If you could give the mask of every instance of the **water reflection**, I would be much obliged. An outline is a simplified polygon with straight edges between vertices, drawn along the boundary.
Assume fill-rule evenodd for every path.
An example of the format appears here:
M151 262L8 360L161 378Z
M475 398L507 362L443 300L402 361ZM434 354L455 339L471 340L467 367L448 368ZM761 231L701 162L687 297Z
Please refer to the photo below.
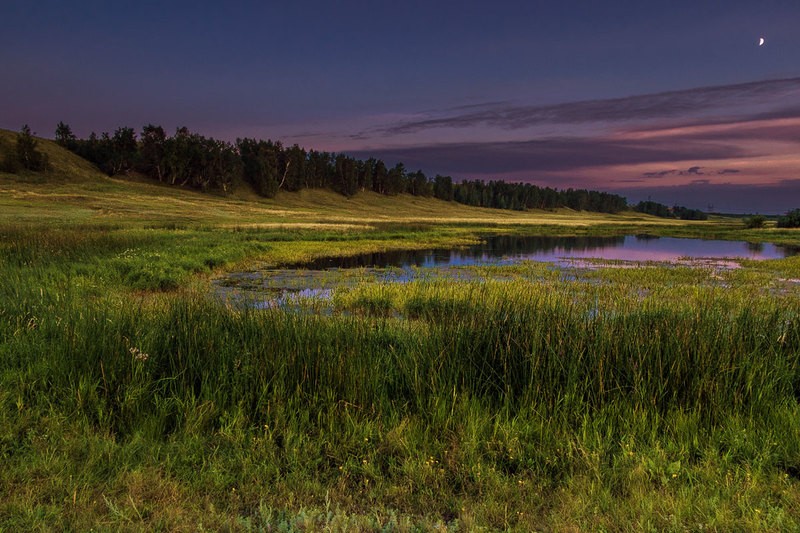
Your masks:
M312 270L364 268L465 266L487 264L504 264L524 260L546 261L564 264L575 259L601 259L617 261L676 261L683 258L690 258L772 259L796 255L800 249L796 247L784 247L771 244L730 241L672 238L662 238L644 234L632 236L606 237L543 237L495 236L478 245L456 249L418 250L393 251L345 257L324 258L300 265L293 266Z
M336 288L355 284L364 279L385 282L406 282L417 279L444 278L449 280L480 279L480 274L459 266L507 265L526 260L553 263L562 267L597 267L596 261L622 261L617 266L636 267L642 262L663 262L687 264L715 269L736 268L740 259L772 259L800 254L800 248L732 241L668 238L662 238L646 235L613 237L531 237L495 236L478 245L462 248L413 251L392 251L345 257L324 258L300 265L277 269L232 273L214 282L218 294L227 300L258 308L294 309L308 301L328 300Z

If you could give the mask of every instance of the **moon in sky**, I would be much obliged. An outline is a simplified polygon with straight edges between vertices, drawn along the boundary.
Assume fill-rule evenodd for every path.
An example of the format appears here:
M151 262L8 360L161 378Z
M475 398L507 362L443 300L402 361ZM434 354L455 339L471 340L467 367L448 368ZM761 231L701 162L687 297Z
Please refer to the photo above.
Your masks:
M765 40L762 36L760 39L759 37L759 46L763 46L765 44Z

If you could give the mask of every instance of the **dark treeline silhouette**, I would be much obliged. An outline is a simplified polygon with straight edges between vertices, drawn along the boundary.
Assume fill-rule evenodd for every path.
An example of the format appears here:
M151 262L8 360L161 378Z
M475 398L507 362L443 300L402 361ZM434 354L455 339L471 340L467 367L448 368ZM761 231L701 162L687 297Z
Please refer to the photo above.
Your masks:
M652 201L642 201L632 208L635 211L663 218L678 218L684 220L707 220L708 216L705 212L676 205L671 207Z
M296 145L287 148L278 141L243 138L233 144L193 133L186 128L179 128L170 138L161 126L146 125L138 137L132 128L120 127L112 134L90 135L88 139L78 139L67 124L60 122L56 129L56 142L92 162L109 175L138 172L160 182L203 190L217 190L228 191L240 181L247 182L260 196L273 197L279 190L296 191L307 188L328 188L350 197L361 191L372 191L385 195L408 194L457 202L473 206L520 210L566 207L577 210L615 213L627 208L626 198L614 194L585 190L559 190L527 184L474 180L457 183L451 177L438 175L430 180L422 171L408 172L401 162L390 168L380 159L359 160L344 154L307 150Z
M777 227L782 228L800 228L800 209L795 209L789 211L784 215L778 218Z
M627 202L624 197L608 193L578 189L557 190L548 187L544 188L529 184L511 183L498 180L486 182L479 180L468 180L457 184L452 184L454 201L469 205L505 209L545 209L559 207L567 207L575 210L614 213L627 209Z

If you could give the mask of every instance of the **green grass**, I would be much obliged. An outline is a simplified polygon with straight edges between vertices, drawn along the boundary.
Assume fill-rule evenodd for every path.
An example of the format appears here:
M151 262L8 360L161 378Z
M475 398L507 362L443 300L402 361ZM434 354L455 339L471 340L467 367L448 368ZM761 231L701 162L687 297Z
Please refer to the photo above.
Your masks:
M797 242L798 232L747 231L725 219L694 225L631 214L608 216L568 212L506 213L408 197L361 195L349 200L322 190L281 196L276 200L209 196L101 176L76 180L0 175L0 497L0 529L17 530L622 530L798 530L800 524L800 299L800 259L745 263L738 271L667 267L557 271L537 263L473 268L466 281L431 279L400 285L365 281L337 288L327 312L290 313L229 306L210 296L210 280L227 270L292 263L328 255L470 243L484 233L551 234L614 234L638 232ZM56 173L64 168L55 147Z
M660 529L706 526L725 529L744 523L766 529L796 527L797 473L800 468L800 419L795 396L800 376L800 308L795 294L776 297L700 286L687 299L681 286L642 296L635 282L605 286L584 282L413 283L410 287L362 285L339 296L337 305L344 313L327 316L229 309L191 294L98 301L90 308L67 291L49 295L19 279L4 290L3 455L6 459L4 514L21 528L50 522L70 504L79 509L63 526L82 528L95 520L169 528L201 519L213 507L217 528L229 520L266 520L307 511L315 524L326 523L325 498L338 515L381 526L392 514L415 523L501 528L645 526ZM160 497L175 503L168 514Z

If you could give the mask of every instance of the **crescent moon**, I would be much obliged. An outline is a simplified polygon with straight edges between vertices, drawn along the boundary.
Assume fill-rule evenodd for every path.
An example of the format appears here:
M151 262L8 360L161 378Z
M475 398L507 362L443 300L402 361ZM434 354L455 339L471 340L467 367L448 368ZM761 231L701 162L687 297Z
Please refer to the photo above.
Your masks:
M759 40L759 46L763 46L765 44L765 40L762 36Z

